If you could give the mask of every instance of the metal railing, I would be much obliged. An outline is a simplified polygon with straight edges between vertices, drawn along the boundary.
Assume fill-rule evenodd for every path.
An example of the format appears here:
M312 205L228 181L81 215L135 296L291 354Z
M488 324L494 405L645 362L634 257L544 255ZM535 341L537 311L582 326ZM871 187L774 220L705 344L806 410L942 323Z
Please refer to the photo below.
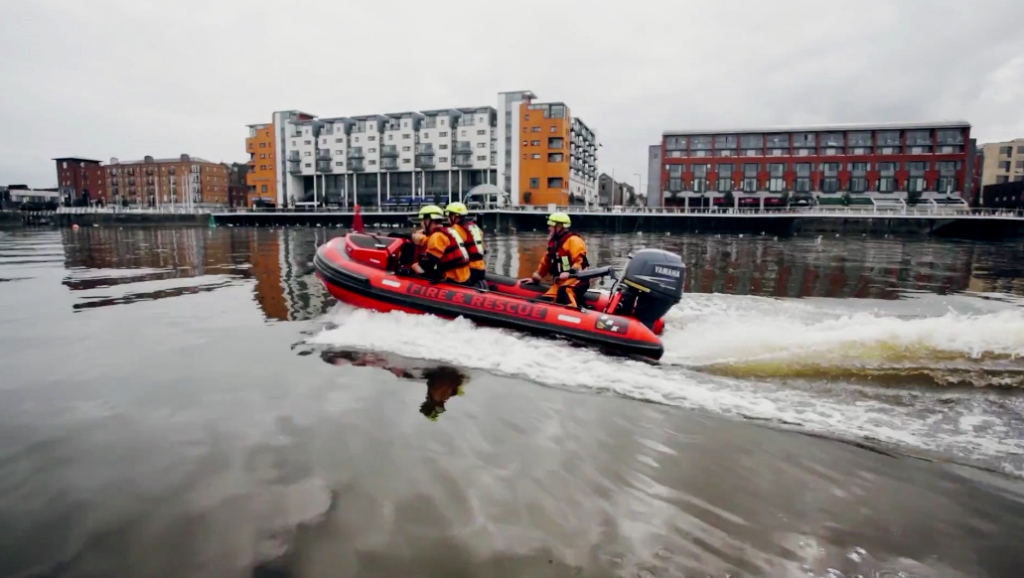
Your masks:
M660 208L638 207L590 207L574 205L570 206L556 206L555 211L573 214L651 216L666 215L719 216L788 216L805 217L824 216L873 217L984 218L1003 218L1024 219L1024 211L976 208L916 208L804 207L768 207L764 208L676 207ZM251 208L208 205L172 205L166 204L159 207L116 206L96 207L59 207L56 212L73 214L108 213L128 213L132 214L151 213L216 214L239 213L306 213L311 212L351 214L352 208L326 207ZM399 204L378 206L366 205L360 207L363 213L415 213L421 205L433 202L424 200L415 204ZM547 214L551 210L545 206L526 205L476 210L477 213L526 213Z

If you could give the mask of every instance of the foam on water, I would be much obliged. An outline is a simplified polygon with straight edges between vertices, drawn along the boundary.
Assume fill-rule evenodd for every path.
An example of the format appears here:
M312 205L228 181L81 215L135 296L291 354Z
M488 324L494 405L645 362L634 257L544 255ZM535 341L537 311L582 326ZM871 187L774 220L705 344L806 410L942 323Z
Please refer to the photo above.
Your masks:
M950 454L1008 472L1024 475L1024 430L1016 400L992 399L989 394L961 395L936 389L933 393L909 392L895 401L865 394L854 387L795 387L783 380L769 380L710 372L703 369L759 359L816 356L819 363L852 364L867 352L875 351L875 364L891 364L898 358L979 360L996 355L1010 359L1024 355L1024 311L1010 310L974 316L949 313L940 317L904 319L867 313L836 313L805 303L753 297L729 297L718 295L691 295L670 315L664 337L666 353L660 366L605 356L593 350L499 329L479 327L466 320L446 321L432 316L369 312L339 304L329 317L335 325L310 337L308 344L390 352L405 356L439 361L523 378L551 386L618 394L632 398L728 415L776 422L827 435L860 440L867 439ZM473 343L473 355L461 355L450 343Z

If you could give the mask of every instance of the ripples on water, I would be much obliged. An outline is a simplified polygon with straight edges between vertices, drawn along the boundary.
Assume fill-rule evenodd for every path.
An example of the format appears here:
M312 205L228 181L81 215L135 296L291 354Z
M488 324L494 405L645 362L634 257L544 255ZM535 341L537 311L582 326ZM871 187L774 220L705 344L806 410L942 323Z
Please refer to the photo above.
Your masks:
M449 574L480 555L414 535L421 525L441 524L445 534L470 535L489 544L483 551L546 550L539 556L494 563L563 575L598 566L639 576L713 571L776 576L868 576L888 568L918 576L962 576L923 550L904 560L882 539L881 519L919 533L941 490L905 504L922 474L904 474L896 490L867 511L860 504L889 473L871 467L822 469L817 446L710 423L677 424L678 406L861 443L892 444L930 459L951 460L1024 476L1024 421L1019 391L1024 384L1023 245L862 239L683 236L588 236L594 261L622 266L631 249L656 245L680 253L688 265L687 294L667 322L665 358L657 365L608 359L590 350L457 321L361 311L333 303L310 273L313 251L336 232L319 229L219 229L121 229L0 234L0 294L7 300L0 318L6 362L19 378L0 384L11 444L0 452L0 467L29 459L17 438L47 444L43 421L68 424L66 434L102 445L127 434L110 424L141 395L120 387L114 395L98 384L69 389L62 380L123 383L147 367L161 367L145 413L121 425L176 457L143 456L143 441L121 442L126 460L155 476L195 451L208 416L251 422L226 436L249 437L253 428L276 432L249 452L242 470L260 478L246 500L231 502L227 471L203 499L181 474L166 479L162 492L183 492L199 504L170 506L150 524L171 524L179 507L223 521L264 500L285 529L324 510L313 530L292 538L325 556L330 544L370 540L350 526L352 510L410 534L382 549L397 558L432 548L448 548L450 560L426 565ZM382 381L390 392L410 381L427 384L416 395L402 395L412 414L431 413L462 431L427 435L418 455L393 445L390 432L370 425L394 419L369 401L384 393L353 388L339 403L361 405L368 414L336 431L280 422L271 406L294 417L325 410L341 392L299 382L283 369L260 365L267 352L245 339L260 340L253 314L286 332L296 321L304 334L293 337L296 364L315 352L323 371L345 371L346 379ZM505 274L527 276L544 248L541 236L494 238L490 267ZM818 498L774 492L783 516L762 520L764 505L739 497L769 479L831 480ZM967 522L994 541L984 505L963 505L932 514L934 524ZM345 462L358 460L361 479L320 485L308 473ZM43 475L45 460L12 478L0 474L0 491L25 492L28 472ZM476 492L498 486L539 510L518 510ZM269 372L294 390L272 393L245 387ZM515 397L508 377L547 385L528 399ZM401 572L402 565L380 554L365 564L383 574ZM221 383L200 393L185 385L219 369ZM877 507L888 502L922 518L893 521ZM52 358L75 358L74 347L90 351L87 366L54 365ZM274 558L285 546L272 540L255 548L255 559ZM515 521L545 528L553 540L537 543ZM86 537L78 556L117 547ZM32 436L15 429L19 413L33 416ZM658 409L622 405L617 396L657 402ZM473 343L470 357L442 347L438 343ZM627 463L589 462L587 455L622 455ZM400 458L408 479L388 491ZM399 497L411 484L425 493L420 502ZM486 427L467 420L500 407ZM63 465L71 456L65 448L47 458ZM47 401L34 398L28 385L53 394ZM521 485L560 472L532 491ZM151 568L176 567L171 559L157 557ZM592 542L617 545L579 555ZM697 472L670 467L676 461L697 465ZM142 350L126 335L144 335ZM454 510L430 510L443 502ZM385 465L370 466L366 454Z

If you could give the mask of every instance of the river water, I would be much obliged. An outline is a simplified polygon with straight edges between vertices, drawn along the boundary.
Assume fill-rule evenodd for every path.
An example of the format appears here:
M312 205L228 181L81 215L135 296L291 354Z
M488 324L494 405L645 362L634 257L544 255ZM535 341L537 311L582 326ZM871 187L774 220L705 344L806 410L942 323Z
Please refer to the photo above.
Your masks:
M332 301L310 273L315 247L339 232L322 229L91 229L0 232L0 576L523 576L1017 577L1024 566L1024 359L1024 243L989 244L831 237L588 235L592 262L621 266L632 249L651 245L679 252L687 265L687 295L667 320L665 357L659 365L605 358L587 348L437 318L357 311ZM492 239L490 267L505 274L527 276L544 248L541 235L525 234ZM421 414L449 396L435 422Z

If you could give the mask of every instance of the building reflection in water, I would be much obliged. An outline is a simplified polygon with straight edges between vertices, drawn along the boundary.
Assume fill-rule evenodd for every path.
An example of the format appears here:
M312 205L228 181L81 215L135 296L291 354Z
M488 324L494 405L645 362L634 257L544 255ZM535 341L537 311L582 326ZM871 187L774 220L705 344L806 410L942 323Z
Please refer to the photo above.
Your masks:
M198 228L158 229L138 228L89 228L63 232L66 274L63 284L74 292L100 290L118 296L84 297L74 305L75 310L153 300L228 287L243 281L253 281L254 298L266 318L272 320L300 320L318 316L330 307L329 296L312 274L312 258L317 245L324 242L333 235L325 229L272 229Z
M687 266L686 291L692 293L748 294L761 296L898 299L904 291L923 291L941 294L960 291L993 292L1024 295L1024 245L1018 243L982 244L913 240L875 239L738 237L587 234L589 257L594 264L611 264L621 270L630 252L646 246L660 247L680 254ZM62 233L67 274L63 282L72 292L83 292L74 308L80 309L158 299L251 282L255 301L268 320L301 320L317 317L334 303L313 274L312 261L316 248L341 231L315 228L196 228L159 229L139 228L86 228ZM489 236L488 265L492 271L521 278L529 277L544 254L547 239L543 233ZM102 289L107 296L84 296Z
M647 246L661 248L680 254L687 266L686 293L714 293L796 298L816 297L845 298L898 299L905 291L921 291L942 294L964 291L988 291L1024 295L1024 246L1020 243L981 244L944 241L849 238L795 238L782 240L764 236L751 237L704 235L676 237L657 235L586 235L590 260L596 264L610 264L621 270L631 252ZM494 270L523 278L531 275L545 251L545 235L532 233L494 239L488 246L493 258L488 265Z

